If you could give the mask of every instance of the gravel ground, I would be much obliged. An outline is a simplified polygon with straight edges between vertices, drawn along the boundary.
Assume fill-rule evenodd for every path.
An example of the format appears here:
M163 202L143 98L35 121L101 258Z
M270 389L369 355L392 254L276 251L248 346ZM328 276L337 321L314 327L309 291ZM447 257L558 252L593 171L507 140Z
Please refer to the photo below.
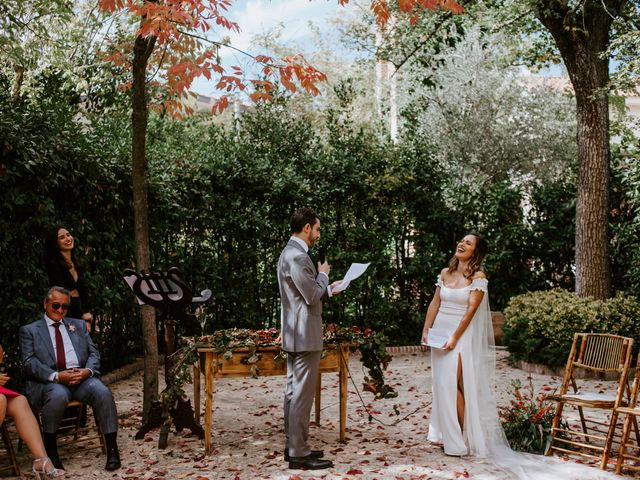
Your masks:
M371 423L353 384L349 382L347 442L341 445L338 440L338 374L324 374L323 379L322 413L320 425L312 424L310 435L314 449L324 449L326 457L334 460L335 468L318 471L289 470L283 459L282 397L285 377L238 378L217 380L214 399L213 428L214 454L204 457L203 442L186 431L170 433L168 446L164 451L157 448L158 430L152 431L142 440L137 441L133 438L139 426L142 400L142 372L110 385L116 398L120 420L119 438L123 467L115 473L103 470L105 458L98 449L66 447L59 452L68 472L66 478L83 479L134 479L155 480L191 479L195 480L216 479L246 480L261 479L297 480L302 479L450 479L467 478L500 479L509 477L495 467L478 459L449 457L444 455L441 449L426 442L426 437L431 396L430 362L428 352L419 351L395 354L387 372L388 380L400 394L396 399L373 401L370 393L361 393L375 419ZM518 379L527 385L529 373L511 367L505 362L505 352L499 352L496 395L500 406L508 405L512 395L511 380ZM559 386L561 377L538 374L531 374L535 392L553 390ZM355 384L360 391L363 373L359 358L352 355L349 365ZM24 472L29 472L31 463L28 453L25 448L18 455ZM589 380L590 387L610 391L612 382Z

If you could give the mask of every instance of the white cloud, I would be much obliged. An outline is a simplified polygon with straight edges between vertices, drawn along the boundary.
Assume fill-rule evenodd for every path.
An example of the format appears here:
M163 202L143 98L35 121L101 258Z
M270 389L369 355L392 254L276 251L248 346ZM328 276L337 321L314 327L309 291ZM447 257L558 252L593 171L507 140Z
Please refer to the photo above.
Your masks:
M310 20L320 22L335 14L338 7L337 2L300 0L249 0L241 11L239 10L235 17L244 32L242 42L248 45L246 38L255 33L267 31L281 23L287 27L283 33L283 40L286 41L303 38L308 34L307 24Z

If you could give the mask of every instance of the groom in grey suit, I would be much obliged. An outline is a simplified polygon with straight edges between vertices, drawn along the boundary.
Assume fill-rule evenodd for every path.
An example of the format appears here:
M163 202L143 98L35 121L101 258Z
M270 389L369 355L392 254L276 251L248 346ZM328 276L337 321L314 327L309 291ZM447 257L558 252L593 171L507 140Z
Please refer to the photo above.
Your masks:
M27 377L25 393L35 411L40 413L45 447L47 454L56 468L64 469L57 452L56 434L68 402L73 399L92 405L98 423L104 436L107 449L107 457L106 470L116 470L121 464L117 443L117 415L115 403L111 391L100 381L100 355L87 331L85 322L79 319L65 318L70 302L70 292L62 287L51 287L44 301L44 314L42 318L20 328L19 336L23 367Z
M326 262L318 263L317 272L309 250L320 237L320 219L312 209L304 207L295 211L290 221L292 236L279 257L277 274L281 301L281 332L282 348L287 354L287 380L284 401L285 451L285 461L289 461L289 468L323 469L332 467L333 463L329 460L323 459L323 452L319 450L310 450L308 442L310 414L318 378L323 343L322 304L323 298L332 295L332 288L337 282L329 286L330 266Z

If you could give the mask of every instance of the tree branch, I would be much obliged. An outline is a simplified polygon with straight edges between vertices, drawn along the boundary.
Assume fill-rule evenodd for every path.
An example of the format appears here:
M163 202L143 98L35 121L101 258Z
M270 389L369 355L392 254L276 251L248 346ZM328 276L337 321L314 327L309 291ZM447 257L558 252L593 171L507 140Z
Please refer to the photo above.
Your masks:
M421 49L430 41L437 32L445 23L452 15L451 11L446 11L440 18L440 20L435 26L428 36L428 37L423 40L398 64L391 62L394 66L395 70L392 76L405 64ZM464 5L465 3L469 3L474 0L470 0L470 2L466 2L460 1L460 5Z
M258 62L255 56L247 52L232 45L219 42L194 34L185 31L177 28L177 31L183 34L192 38L197 39L215 46L219 48L224 47L228 48L244 55L252 59L257 63L258 63L275 68L281 68L282 65L279 65L270 63Z
M168 49L168 44L165 44L164 47L160 60L158 63L158 66L155 72L147 79L146 84L147 84L151 83L160 70L161 70L164 59L166 55L166 53Z
M421 49L430 41L437 32L451 16L451 12L446 12L441 18L439 23L436 24L434 28L426 38L422 41L398 64L391 62L394 66L395 70L392 76L405 64Z

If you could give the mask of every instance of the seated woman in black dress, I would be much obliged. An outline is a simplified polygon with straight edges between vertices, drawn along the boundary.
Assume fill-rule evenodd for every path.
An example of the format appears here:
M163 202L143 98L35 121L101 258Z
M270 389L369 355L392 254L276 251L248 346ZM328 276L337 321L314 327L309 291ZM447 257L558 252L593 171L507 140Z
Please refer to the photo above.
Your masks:
M49 282L49 286L59 286L71 291L71 303L66 317L82 319L87 323L87 327L89 331L93 318L89 304L89 297L87 284L82 271L74 256L74 239L67 229L58 226L52 229L45 238L43 259Z

